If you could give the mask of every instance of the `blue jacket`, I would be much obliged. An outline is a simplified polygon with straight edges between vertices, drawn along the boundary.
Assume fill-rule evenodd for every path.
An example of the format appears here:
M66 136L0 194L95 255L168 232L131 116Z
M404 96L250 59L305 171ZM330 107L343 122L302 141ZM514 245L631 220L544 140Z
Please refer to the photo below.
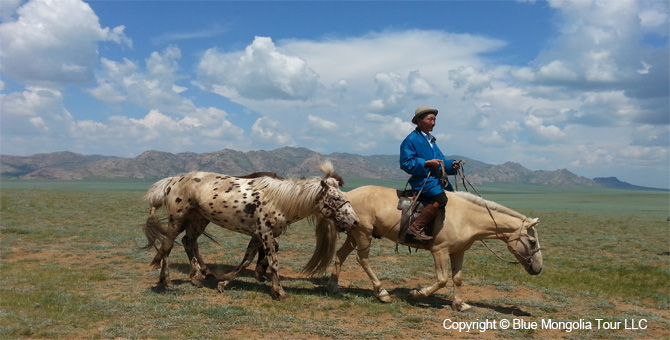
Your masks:
M447 168L445 172L449 175L455 175L456 171L450 166L454 160L446 160L443 154L436 144L431 148L430 144L418 128L409 134L401 144L400 149L400 168L412 176L408 181L414 191L418 192L423 187L422 196L429 197L439 194L445 190L440 180L442 173L441 169L430 168L425 166L426 160L438 159L443 161ZM453 191L450 184L446 190ZM429 171L431 172L430 177L426 180ZM424 187L424 180L426 183Z

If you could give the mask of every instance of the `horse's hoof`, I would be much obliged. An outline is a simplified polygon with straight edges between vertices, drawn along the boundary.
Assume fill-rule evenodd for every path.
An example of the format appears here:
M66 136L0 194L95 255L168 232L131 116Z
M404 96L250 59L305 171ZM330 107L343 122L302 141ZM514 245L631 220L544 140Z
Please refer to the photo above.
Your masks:
M273 298L279 301L284 301L288 298L288 294L286 293L282 290L283 291L277 292L273 291L272 294Z
M388 303L392 302L393 299L392 298L388 292L384 289L385 290L382 290L378 296L378 298L381 302Z
M453 311L461 312L465 312L463 313L474 311L471 306L466 303L462 303L458 304L454 303L451 307Z
M258 282L265 282L267 279L267 275L266 277L265 273L257 272L256 271L255 276Z
M420 288L414 288L416 289L412 289L409 293L409 298L417 299L419 298L423 298L426 296L421 293L422 289Z
M330 294L339 294L340 292L340 290L338 284L336 283L329 282L327 285L327 289Z
M227 286L228 286L229 282L230 281L225 280L220 282L219 282L217 286L217 290L219 293L223 293Z

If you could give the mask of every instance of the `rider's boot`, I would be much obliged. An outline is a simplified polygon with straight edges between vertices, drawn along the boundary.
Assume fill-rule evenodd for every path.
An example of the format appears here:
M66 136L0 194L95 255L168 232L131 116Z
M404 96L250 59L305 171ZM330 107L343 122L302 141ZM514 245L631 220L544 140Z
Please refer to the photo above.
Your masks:
M410 226L408 230L414 237L416 239L422 241L428 241L434 238L433 237L425 234L425 227L434 221L435 218L439 212L438 203L434 203L425 207L420 214L416 219Z

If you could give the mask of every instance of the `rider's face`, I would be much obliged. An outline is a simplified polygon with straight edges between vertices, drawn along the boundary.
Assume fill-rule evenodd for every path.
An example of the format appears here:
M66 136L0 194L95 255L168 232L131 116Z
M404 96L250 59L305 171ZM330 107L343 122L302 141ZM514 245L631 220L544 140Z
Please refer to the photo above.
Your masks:
M432 114L427 114L421 119L417 120L417 125L421 131L427 134L432 131L435 125L436 121L436 115L431 113Z

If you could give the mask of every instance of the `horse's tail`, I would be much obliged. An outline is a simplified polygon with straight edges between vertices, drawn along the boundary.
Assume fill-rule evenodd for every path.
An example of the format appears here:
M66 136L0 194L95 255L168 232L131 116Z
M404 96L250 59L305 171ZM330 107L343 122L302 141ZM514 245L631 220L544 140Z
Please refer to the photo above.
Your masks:
M338 232L333 221L326 217L319 215L315 222L316 224L315 232L316 238L316 246L312 256L302 271L305 274L312 276L319 274L323 274L327 269L333 258L335 253L336 243L338 236Z
M160 244L166 239L167 231L163 226L162 222L155 214L155 210L163 206L165 201L166 189L172 179L170 176L157 182L152 185L143 197L144 200L149 202L150 206L150 212L145 224L143 226L143 230L148 242L142 249L147 249L154 248L158 251L158 244Z
M166 196L166 190L173 177L167 177L155 183L148 189L147 193L143 196L143 200L148 201L152 209L152 214L155 209L160 208L164 203Z

